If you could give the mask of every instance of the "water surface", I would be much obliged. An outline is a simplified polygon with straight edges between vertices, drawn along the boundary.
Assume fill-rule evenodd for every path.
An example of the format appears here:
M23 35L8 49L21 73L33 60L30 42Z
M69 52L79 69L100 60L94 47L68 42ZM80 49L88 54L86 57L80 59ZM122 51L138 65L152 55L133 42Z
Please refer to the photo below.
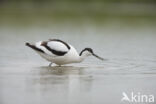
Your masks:
M16 16L9 17L6 11L2 18L4 20L0 26L0 104L32 104L36 103L43 104L115 104L124 104L128 102L121 102L122 92L131 93L131 92L145 94L149 95L150 94L156 95L156 45L156 31L155 29L156 25L154 17L135 17L131 18L125 17L106 17L101 20L101 18L93 20L92 18L79 17L66 20L53 18L44 18L49 14L44 13L46 16L38 18L38 16L32 18L29 14L30 18L22 17L18 19L15 19ZM35 42L41 40L46 40L50 38L59 38L73 45L79 53L84 47L90 47L99 55L109 60L105 61L101 61L93 57L87 58L83 63L66 65L67 66L59 67L53 64L53 67L48 67L48 62L41 58L32 50L25 46L25 42Z

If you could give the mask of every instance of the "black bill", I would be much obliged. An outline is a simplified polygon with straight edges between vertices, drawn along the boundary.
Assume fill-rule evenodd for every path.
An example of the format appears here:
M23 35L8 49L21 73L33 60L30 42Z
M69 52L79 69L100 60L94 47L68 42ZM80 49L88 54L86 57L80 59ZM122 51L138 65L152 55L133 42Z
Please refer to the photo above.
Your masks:
M97 55L93 53L92 55L99 59L103 61L104 60L106 60L104 58L100 57Z

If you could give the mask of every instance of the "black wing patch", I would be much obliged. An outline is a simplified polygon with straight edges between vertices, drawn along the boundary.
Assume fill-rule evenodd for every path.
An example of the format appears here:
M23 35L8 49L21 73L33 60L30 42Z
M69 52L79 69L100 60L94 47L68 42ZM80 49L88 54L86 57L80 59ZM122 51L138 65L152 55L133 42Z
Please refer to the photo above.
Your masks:
M48 46L47 47L47 42L46 41L42 42L41 46L42 45L43 46L52 53L56 55L61 56L65 55L67 52L59 51L52 49Z
M27 46L37 51L44 53L44 51L40 49L35 46L30 44L31 43L26 43L26 47Z

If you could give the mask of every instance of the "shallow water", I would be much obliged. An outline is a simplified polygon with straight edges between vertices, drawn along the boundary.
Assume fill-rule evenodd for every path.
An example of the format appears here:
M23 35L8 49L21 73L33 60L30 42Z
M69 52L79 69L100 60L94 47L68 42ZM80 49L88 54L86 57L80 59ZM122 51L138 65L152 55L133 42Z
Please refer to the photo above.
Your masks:
M36 103L43 104L113 104L124 104L128 102L121 102L122 94L124 91L129 96L131 92L145 94L149 95L150 94L156 95L156 47L156 32L155 28L156 26L155 19L147 18L138 19L140 18L126 19L118 19L114 18L108 19L108 18L100 23L89 19L75 19L66 21L50 20L46 18L42 18L41 21L34 19L35 22L31 24L23 22L16 24L14 19L12 24L5 20L0 26L0 104L32 104ZM50 38L58 38L66 41L75 46L79 53L84 47L90 47L99 55L109 60L101 61L91 56L87 58L84 62L77 64L72 64L61 67L54 65L52 67L48 67L48 62L41 58L32 50L25 46L25 42L35 42L41 40L46 40Z
M89 26L79 27L61 27L60 26L61 30L42 29L38 27L25 28L17 27L12 28L8 27L1 30L1 39L0 49L1 53L0 58L0 100L1 104L22 104L20 103L29 104L37 103L44 104L63 104L61 103L70 104L96 104L94 103L102 104L107 103L111 104L116 103L127 103L125 102L121 102L122 92L126 92L128 95L132 92L136 93L140 92L142 94L156 94L156 80L155 82L156 74L156 47L156 40L155 29L144 27L138 29L128 28L123 27L123 30L111 28L112 30L107 29L107 27L100 27L98 28L93 25L87 25ZM42 59L33 51L24 45L25 42L28 41L32 42L44 39L53 38L53 37L62 39L67 41L72 44L76 47L78 51L87 46L92 47L96 53L109 60L103 62L93 57L87 58L83 63L67 65L68 66L58 67L57 66L49 67L47 66L49 63ZM80 35L72 35L74 34L82 34ZM51 33L52 30L54 33ZM76 30L70 29L72 28ZM57 33L57 35L53 34Z

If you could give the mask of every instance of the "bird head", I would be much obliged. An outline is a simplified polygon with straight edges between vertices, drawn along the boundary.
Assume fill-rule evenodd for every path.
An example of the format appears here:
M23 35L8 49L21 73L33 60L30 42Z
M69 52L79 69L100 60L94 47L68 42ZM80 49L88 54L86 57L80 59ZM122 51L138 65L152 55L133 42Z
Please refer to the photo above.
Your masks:
M80 56L83 55L87 56L91 56L92 55L101 60L105 60L101 57L100 57L94 53L92 49L90 48L86 48L82 50L80 54Z

